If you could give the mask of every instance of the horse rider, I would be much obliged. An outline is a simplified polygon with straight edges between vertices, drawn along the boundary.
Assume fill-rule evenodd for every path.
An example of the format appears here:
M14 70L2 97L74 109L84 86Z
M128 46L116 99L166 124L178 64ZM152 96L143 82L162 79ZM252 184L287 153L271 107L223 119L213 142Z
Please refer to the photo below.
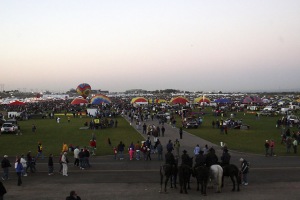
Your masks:
M186 150L183 150L183 153L181 157L182 161L182 165L185 165L190 166L191 157L188 155Z
M228 149L226 147L223 151L223 153L221 157L221 165L222 167L230 164L231 155L228 153Z
M176 164L174 155L173 155L172 151L168 151L165 155L165 164L170 165L172 168L175 167Z
M204 154L204 151L202 150L200 150L198 155L196 155L195 162L195 166L194 164L193 170L195 173L195 169L198 167L205 166L205 162L206 158Z
M212 146L209 150L209 152L206 156L205 163L207 167L209 167L213 165L218 163L218 158L215 153L215 151Z
M204 155L204 151L200 150L198 155L196 156L195 160L195 164L194 168L201 166L204 166L205 165L206 157Z

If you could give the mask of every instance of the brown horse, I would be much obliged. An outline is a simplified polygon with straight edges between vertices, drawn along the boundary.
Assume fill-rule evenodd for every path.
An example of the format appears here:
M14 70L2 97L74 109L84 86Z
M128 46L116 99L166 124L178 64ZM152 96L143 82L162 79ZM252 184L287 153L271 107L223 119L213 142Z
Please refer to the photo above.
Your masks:
M160 166L160 174L161 192L163 191L163 182L164 184L164 192L167 192L167 185L169 180L171 180L171 188L173 188L173 183L175 188L176 188L176 182L178 170L177 164L178 160L176 158L175 160L175 165L171 166L170 164L167 164Z
M194 169L194 174L197 180L197 191L199 191L199 184L201 184L201 194L205 196L207 195L206 190L209 178L209 167L205 166L199 166Z
M233 184L232 192L233 190L234 192L236 188L235 187L237 184L237 191L240 191L239 185L241 184L241 178L239 174L239 170L237 166L233 164L229 164L229 165L222 166L223 170L222 185L223 188L224 184L224 176L230 177Z

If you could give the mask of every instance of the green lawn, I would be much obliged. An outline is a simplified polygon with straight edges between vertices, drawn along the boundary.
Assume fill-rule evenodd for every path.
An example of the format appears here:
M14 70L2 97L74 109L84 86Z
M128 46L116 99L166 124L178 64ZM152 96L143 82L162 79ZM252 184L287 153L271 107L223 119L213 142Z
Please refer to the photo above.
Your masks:
M47 156L51 153L58 156L61 151L63 142L68 144L79 145L80 147L89 146L89 142L92 137L92 134L95 133L98 147L96 154L99 155L104 155L113 154L113 150L107 143L109 137L113 146L116 146L121 140L125 145L129 145L132 142L140 141L143 139L141 135L136 132L134 128L127 123L126 120L121 117L117 117L118 123L118 128L110 128L94 130L82 130L79 128L84 126L84 122L91 120L87 117L77 118L71 118L70 124L67 121L67 117L61 115L61 120L59 124L53 119L33 119L25 121L18 121L21 128L22 135L14 135L2 134L0 137L0 150L1 154L16 155L20 155L26 153L30 150L32 151L34 156L36 154L38 142L42 142L44 155ZM34 134L31 129L33 123L38 128Z
M203 125L197 129L184 129L187 131L195 135L219 145L220 145L220 142L225 142L231 150L232 149L239 151L255 153L262 154L264 153L264 143L266 139L273 139L275 142L275 153L278 155L294 155L293 153L287 154L285 145L281 144L281 128L276 128L276 123L280 116L272 117L261 116L258 120L255 117L255 113L238 113L234 119L242 119L244 124L250 125L250 130L228 129L228 135L220 134L220 130L215 128L214 130L212 127L212 121L218 119L222 119L221 117L214 117L207 109L208 114L204 115L203 119L204 119ZM293 127L289 129L292 131L298 131L297 127ZM224 116L223 119L228 119ZM178 121L182 120L178 118ZM180 124L178 122L178 127Z

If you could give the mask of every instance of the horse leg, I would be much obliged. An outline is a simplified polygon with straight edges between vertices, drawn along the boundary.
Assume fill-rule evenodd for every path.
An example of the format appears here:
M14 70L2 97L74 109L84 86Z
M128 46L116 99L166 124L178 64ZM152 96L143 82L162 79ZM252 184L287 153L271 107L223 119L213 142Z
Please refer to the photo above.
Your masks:
M174 188L176 189L177 188L176 184L177 180L177 175L175 175L173 176L174 180Z
M237 191L240 191L239 184L240 186L240 183L238 175L235 176L237 183Z
M189 182L187 179L184 184L184 190L185 194L188 194L187 189L187 182Z
M197 177L197 191L199 191L199 182ZM201 193L202 191L202 185L201 187Z
M223 189L224 185L224 174L222 177L222 186L221 186Z
M160 171L160 182L161 188L160 192L162 192L163 185L163 181L164 175L163 176L162 171Z
M167 186L169 179L169 177L166 177L165 184L165 192L167 192Z
M186 187L190 190L191 189L190 184L190 176L189 175L187 182L187 186L189 187Z
M232 191L235 191L235 183L234 176L232 174L230 177L233 184L233 188Z
M207 187L207 183L208 181L207 180L203 180L202 184L203 182L203 193L202 193L205 197L207 195L206 191Z
M171 188L173 188L173 178L172 174L170 178Z

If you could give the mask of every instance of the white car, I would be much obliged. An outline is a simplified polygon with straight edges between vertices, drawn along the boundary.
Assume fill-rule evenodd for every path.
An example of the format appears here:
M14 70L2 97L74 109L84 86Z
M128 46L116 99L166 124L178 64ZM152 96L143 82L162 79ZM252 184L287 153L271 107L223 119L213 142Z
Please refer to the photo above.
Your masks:
M291 123L295 124L298 124L300 120L298 116L292 115L288 115L287 117L287 121L288 119Z
M12 123L3 123L2 127L1 128L1 133L16 133L17 129L18 131L18 126L17 126Z

